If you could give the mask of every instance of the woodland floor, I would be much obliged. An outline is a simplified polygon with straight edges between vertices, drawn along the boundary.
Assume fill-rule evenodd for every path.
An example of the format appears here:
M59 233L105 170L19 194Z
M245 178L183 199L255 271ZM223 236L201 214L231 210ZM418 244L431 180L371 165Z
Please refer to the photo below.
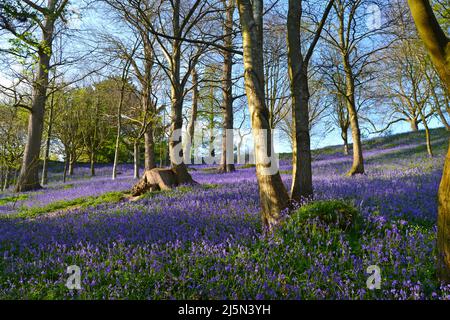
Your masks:
M35 192L16 194L9 191L0 194L0 298L41 299L450 299L450 287L441 287L435 278L437 191L448 141L447 133L441 129L432 131L435 157L427 158L423 132L398 135L365 142L366 175L348 178L344 175L351 165L351 156L342 156L338 147L329 147L315 152L313 167L316 200L328 201L307 205L303 211L334 211L344 203L357 209L360 216L359 223L347 231L334 224L327 224L317 218L302 220L295 214L271 237L262 236L259 214L257 186L253 167L239 167L235 173L219 174L205 166L194 166L191 172L199 186L183 186L171 191L150 193L135 201L130 201L126 194L134 183L131 165L121 165L119 178L111 182L111 165L99 165L96 177L90 178L87 166L76 167L74 175L64 184L60 182L61 167L51 167L51 183L44 189ZM70 265L79 265L82 273L81 290L68 290L66 268ZM381 290L367 290L368 265L378 265L381 270ZM289 161L281 160L282 179L289 187L291 167Z

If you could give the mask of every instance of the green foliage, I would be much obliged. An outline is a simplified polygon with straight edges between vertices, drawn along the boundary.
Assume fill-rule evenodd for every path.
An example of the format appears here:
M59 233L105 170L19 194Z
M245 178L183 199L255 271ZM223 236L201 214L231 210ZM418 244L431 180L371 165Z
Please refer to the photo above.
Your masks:
M0 198L0 205L4 205L8 203L25 200L29 197L28 196L27 194L20 194L18 195L10 196L2 198Z
M124 193L122 192L109 192L98 196L82 197L69 200L64 200L53 202L42 207L22 207L17 211L19 212L11 217L28 218L34 218L41 215L62 210L70 209L76 207L84 208L93 206L97 206L104 203L114 203L119 202L123 199Z
M288 224L292 224L297 225L305 223L309 220L317 218L321 221L329 225L338 225L341 229L346 230L357 225L360 220L359 212L351 205L346 202L339 200L331 200L327 201L317 201L304 205L294 213L291 215Z

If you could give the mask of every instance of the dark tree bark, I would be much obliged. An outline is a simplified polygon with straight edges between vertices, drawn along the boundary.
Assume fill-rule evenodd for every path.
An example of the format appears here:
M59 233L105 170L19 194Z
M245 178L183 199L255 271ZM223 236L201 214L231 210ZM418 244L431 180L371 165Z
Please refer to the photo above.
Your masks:
M289 5L287 21L288 59L288 64L290 81L292 105L293 131L293 177L291 189L291 199L299 202L303 199L312 198L313 194L311 161L310 134L309 109L309 103L310 95L308 81L308 67L311 56L319 38L325 22L332 7L334 1L329 1L315 34L314 40L311 43L307 52L304 57L301 50L301 39L300 34L301 30L302 4L302 0L289 0Z

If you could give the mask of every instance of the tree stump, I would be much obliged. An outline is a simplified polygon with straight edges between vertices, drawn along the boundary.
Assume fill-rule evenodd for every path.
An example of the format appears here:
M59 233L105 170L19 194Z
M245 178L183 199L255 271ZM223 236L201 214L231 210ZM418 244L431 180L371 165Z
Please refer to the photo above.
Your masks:
M134 185L131 192L133 196L138 196L143 194L149 191L168 190L178 186L178 182L177 177L173 170L169 168L156 168L149 170L145 171L142 177L139 182Z

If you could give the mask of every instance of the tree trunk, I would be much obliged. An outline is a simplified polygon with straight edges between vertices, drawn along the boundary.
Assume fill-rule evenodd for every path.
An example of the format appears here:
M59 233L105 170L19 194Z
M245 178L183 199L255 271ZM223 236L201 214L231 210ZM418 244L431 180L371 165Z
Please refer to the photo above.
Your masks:
M309 96L310 98L308 83L308 65L304 61L301 51L300 35L301 7L301 1L295 0L290 0L287 22L288 60L288 65L290 82L292 106L292 117L293 121L292 125L293 137L293 176L291 188L291 199L300 202L313 196L311 160L309 124Z
M75 157L73 153L71 153L70 156L69 160L69 164L68 175L71 176L74 174L74 169Z
M344 148L343 154L345 155L349 155L348 140L348 128L341 128L341 136L343 140Z
M440 107L436 107L438 108L436 110L441 121L444 125L447 131L450 131L450 125L444 115Z
M233 108L232 85L232 75L233 55L231 51L223 51L224 58L223 77L222 81L223 85L223 104L222 109L223 113L222 140L222 149L221 160L219 168L219 172L231 172L235 171L234 161L233 140L234 142L233 131ZM233 15L235 9L234 0L229 0L229 4L224 0L224 3L226 7L226 18L224 24L224 44L227 49L232 49Z
M9 186L9 177L10 167L8 166L6 166L4 178L4 182L2 188L3 191L7 190Z
M54 93L51 94L50 110L48 127L47 132L47 136L45 148L45 152L43 164L42 175L41 184L45 186L48 182L48 167L49 155L51 139L53 122L54 102Z
M112 180L116 179L117 175L117 169L119 157L119 152L120 140L122 125L122 109L124 97L125 86L127 78L130 65L130 60L127 60L124 67L122 71L121 81L122 81L119 100L117 110L117 130L115 146L114 163L113 162Z
M134 152L133 151L134 157L134 176L133 174L134 179L139 179L139 173L140 157L139 142L137 141L135 141L133 146Z
M90 155L90 174L93 178L95 175L95 170L96 154L95 149L92 149Z
M421 119L425 129L426 144L427 148L427 152L429 157L433 157L432 147L431 142L430 131L428 126L427 121L422 111L422 110L419 111Z
M355 100L355 89L353 73L350 66L347 55L343 54L344 69L346 76L346 86L347 90L346 95L347 108L349 116L351 129L352 133L353 147L353 162L351 170L346 174L350 176L357 174L364 174L364 165L362 149L361 137L358 117Z
M198 89L198 75L194 66L191 72L192 82L192 107L190 119L187 130L188 136L189 141L186 143L186 147L184 153L185 158L185 162L191 163L193 155L193 148L195 129L195 123L197 119L198 109L199 90Z
M431 7L429 1L423 0L408 0L409 6L419 34L430 54L433 63L440 77L448 91L450 91L450 42L444 32L440 27L434 15ZM443 173L438 194L438 238L437 242L438 248L438 273L441 280L450 284L450 150L449 148L445 161Z
M37 71L35 80L33 83L33 89L31 111L29 115L27 141L25 147L22 165L16 187L17 192L33 190L41 188L39 181L39 160L41 145L45 107L47 96L47 90L49 82L49 70L55 18L53 14L50 13L46 15L43 28L43 38L37 51L38 55ZM49 0L48 5L48 9L54 9L56 4L56 0Z
M144 135L145 147L145 155L144 159L145 165L145 170L150 170L156 167L155 163L154 148L154 144L153 127L151 126L150 125Z
M263 50L262 23L262 17L263 5L261 0L253 0L253 8L249 0L237 0L239 14L242 32L244 57L244 78L254 140L254 145L256 165L256 173L259 191L262 221L264 225L270 230L279 223L281 216L281 212L289 206L289 197L278 170L274 171L269 169L270 164L267 164L264 158L267 157L267 151L273 151L271 131L269 123L269 113L265 104L264 87ZM261 139L261 130L267 134L268 140Z
M169 151L171 166L177 177L179 184L186 184L195 183L188 171L184 161L182 145L182 135L181 133L183 121L182 115L183 103L183 99L184 95L180 77L181 59L181 40L177 39L172 40L171 69L171 117L171 124L169 142ZM173 19L172 23L173 29L173 33L176 37L180 35L180 0L175 0L173 7Z
M408 2L417 30L429 53L432 61L435 66L435 68L448 91L450 91L450 42L446 35L440 26L435 16L428 0L408 0Z
M66 181L67 176L67 172L69 165L69 155L66 154L65 160L64 163L63 181L64 184Z
M411 130L413 132L417 132L418 130L418 123L417 119L412 119L408 122L410 122Z
M438 272L440 279L450 284L450 148L449 148L446 156L443 173L438 192L438 219L437 223L438 229L437 235L438 257Z

